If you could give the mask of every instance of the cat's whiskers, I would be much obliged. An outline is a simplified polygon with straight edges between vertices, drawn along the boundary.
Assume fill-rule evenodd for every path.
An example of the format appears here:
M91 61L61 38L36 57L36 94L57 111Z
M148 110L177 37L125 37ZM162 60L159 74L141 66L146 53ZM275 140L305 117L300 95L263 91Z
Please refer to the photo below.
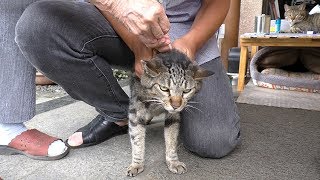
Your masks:
M152 100L147 100L143 101L143 103L148 102L157 102L161 103L161 101L156 99L150 99Z
M186 111L187 112L191 114L193 112L191 110L186 107L185 109Z
M195 104L201 104L201 102L192 101L188 101L188 103Z
M160 105L165 104L163 102L157 99L152 99L150 100L146 100L142 102L144 103L149 102L153 103L157 105Z
M203 112L203 111L196 107L189 104L187 104L186 107L186 109L189 107L197 110L201 112L202 114Z

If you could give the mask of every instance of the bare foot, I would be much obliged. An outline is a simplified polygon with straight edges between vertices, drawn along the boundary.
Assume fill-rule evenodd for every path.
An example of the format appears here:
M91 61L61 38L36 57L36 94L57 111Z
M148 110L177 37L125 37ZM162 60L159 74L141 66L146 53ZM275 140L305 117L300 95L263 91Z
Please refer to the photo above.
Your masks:
M67 143L71 146L79 146L83 144L82 133L83 132L75 132L75 133L71 135L68 139L68 142Z
M71 146L75 146L73 147L79 146L83 144L82 132L75 132L75 133L71 135L68 139L68 142L67 143ZM116 124L120 126L124 126L128 124L128 122L126 121L119 121L114 123L116 123Z
M118 121L114 123L118 125L120 126L124 126L128 124L128 121Z

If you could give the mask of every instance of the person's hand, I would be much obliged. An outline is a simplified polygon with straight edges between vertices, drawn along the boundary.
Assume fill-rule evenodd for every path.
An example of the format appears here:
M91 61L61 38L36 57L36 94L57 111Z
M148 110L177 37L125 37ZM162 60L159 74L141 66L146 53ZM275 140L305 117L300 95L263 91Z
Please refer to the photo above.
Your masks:
M172 48L175 49L176 49L185 54L193 61L195 60L195 58L196 50L191 46L192 44L186 37L182 37L180 38L175 40L172 44Z
M141 60L146 60L144 61L150 60L153 56L153 51L152 49L147 47L141 43L141 44L136 46L133 50L133 52L135 56L135 65L134 63L135 74L140 78L143 73L143 69L142 65Z
M154 0L92 0L90 1L102 11L107 11L113 16L121 22L129 31L138 36L141 41L148 47L158 49L159 52L166 50L166 49L170 43L170 39L167 34L170 28L170 24L168 19L162 6L158 1Z

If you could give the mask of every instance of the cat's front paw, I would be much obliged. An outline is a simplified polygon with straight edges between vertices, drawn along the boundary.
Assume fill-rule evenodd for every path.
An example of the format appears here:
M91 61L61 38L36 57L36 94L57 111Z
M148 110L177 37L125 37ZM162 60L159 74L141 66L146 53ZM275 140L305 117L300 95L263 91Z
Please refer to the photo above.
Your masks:
M128 167L127 172L127 176L129 176L133 177L139 174L140 173L144 170L144 166L141 164L135 164L133 163Z
M290 32L295 33L302 33L303 31L300 27L296 27L294 26L290 28Z
M186 172L187 171L186 166L183 162L177 161L167 161L167 165L170 171L176 174L182 174Z

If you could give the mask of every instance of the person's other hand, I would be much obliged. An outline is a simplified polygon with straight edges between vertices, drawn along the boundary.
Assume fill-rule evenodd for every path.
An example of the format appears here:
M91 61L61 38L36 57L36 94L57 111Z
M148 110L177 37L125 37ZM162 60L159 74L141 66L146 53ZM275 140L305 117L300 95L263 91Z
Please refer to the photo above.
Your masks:
M182 37L180 38L175 40L172 44L172 48L175 49L176 49L187 55L187 57L189 57L193 62L195 59L196 50L192 47L192 43L190 43L190 42L186 37Z
M113 16L117 19L131 32L139 37L139 38L147 47L152 48L159 49L160 53L170 43L170 39L167 34L170 28L170 24L168 19L162 6L158 1L154 0L90 0L96 6L102 11L107 11Z

